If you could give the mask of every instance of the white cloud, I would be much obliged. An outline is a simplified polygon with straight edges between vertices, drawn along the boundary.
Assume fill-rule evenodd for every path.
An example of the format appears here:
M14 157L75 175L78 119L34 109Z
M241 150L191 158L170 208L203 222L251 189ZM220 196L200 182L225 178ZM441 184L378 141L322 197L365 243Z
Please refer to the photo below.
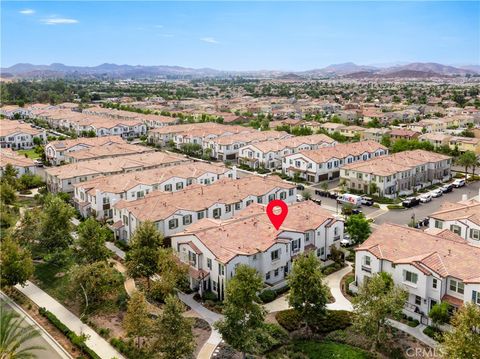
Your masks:
M220 42L215 39L216 38L210 37L204 37L200 39L201 41L213 44L217 44Z
M79 21L75 19L63 18L46 18L48 19L43 19L40 21L44 24L49 25L71 24L75 24L79 22Z
M35 10L31 9L24 9L18 12L21 14L26 15L31 15L35 13Z

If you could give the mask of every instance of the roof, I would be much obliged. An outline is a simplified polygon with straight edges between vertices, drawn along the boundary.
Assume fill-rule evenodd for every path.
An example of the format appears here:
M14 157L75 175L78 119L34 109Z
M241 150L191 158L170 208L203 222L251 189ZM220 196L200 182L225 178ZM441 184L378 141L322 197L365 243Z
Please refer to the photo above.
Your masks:
M258 132L240 133L223 136L215 138L210 141L219 145L229 145L240 142L243 143L259 142L262 141L272 140L289 137L293 137L294 136L282 131L256 131Z
M390 137L391 136L408 137L416 136L414 135L419 135L420 133L416 131L405 129L394 129L389 132Z
M74 159L78 161L91 160L96 158L121 156L156 151L151 147L131 144L125 143L109 143L101 146L93 147L88 148L73 152L67 154L66 157Z
M21 155L14 151L8 148L0 148L0 167L5 167L8 163L16 167L30 167L34 166L34 160L23 155Z
M272 177L249 176L237 180L227 179L221 179L214 183L208 186L192 185L180 191L167 193L158 191L152 192L145 196L144 198L133 201L119 201L113 206L118 209L125 209L140 221L158 221L163 220L179 210L200 211L204 210L217 203L230 204L234 204L239 202L250 196L261 196L276 189L292 189L296 186Z
M400 172L407 171L417 166L427 163L442 161L443 160L450 159L451 157L423 150L415 150L411 151L406 151L375 158L365 161L348 164L343 167L344 170L351 170L366 173L371 173L376 175L385 176L391 175Z
M480 202L472 199L468 201L456 203L446 202L442 203L440 209L429 216L432 218L442 220L452 220L450 221L459 220L469 220L475 224L480 225Z
M420 266L425 270L434 272L443 277L450 276L457 278L461 280L469 281L480 279L480 266L478 265L480 256L480 248L470 245L464 241L453 240L447 237L443 239L440 235L431 234L415 229L409 227L386 223L379 226L366 241L357 248L356 251L364 250L368 251L378 258L387 260L393 263L402 263Z
M296 148L302 145L318 145L324 143L332 144L337 142L330 137L323 134L315 134L317 135L302 136L298 136L285 139L273 140L256 143L251 145L260 151L264 153L281 151L287 148Z
M34 136L42 134L44 130L39 130L34 128L29 124L14 120L2 120L0 128L0 136L4 137L13 135L19 133L24 133L29 134Z
M51 146L57 150L62 150L64 151L76 146L92 147L101 146L106 144L117 143L127 143L124 139L119 136L106 136L102 137L82 138L63 140L60 140L49 142L47 146Z
M289 213L281 227L277 231L272 225L265 211L266 205L253 204L238 213L234 218L222 221L209 218L203 219L189 226L185 232L174 235L174 237L193 235L199 239L215 256L221 263L226 263L238 255L252 255L266 250L276 243L285 243L281 233L286 231L303 232L316 229L323 224L330 224L336 220L331 213L309 200L289 205ZM255 232L255 236L250 235Z
M327 147L321 148L314 150L302 151L298 153L308 158L317 163L323 163L333 158L343 159L349 156L358 156L363 154L367 152L372 153L381 150L387 151L388 149L384 146L375 141L369 140L364 141L350 143L340 144L332 147Z

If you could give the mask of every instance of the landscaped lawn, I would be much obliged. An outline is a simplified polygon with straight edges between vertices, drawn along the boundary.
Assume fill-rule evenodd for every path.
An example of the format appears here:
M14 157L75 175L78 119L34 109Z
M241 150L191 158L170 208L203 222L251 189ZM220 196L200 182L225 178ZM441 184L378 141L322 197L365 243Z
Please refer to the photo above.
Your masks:
M27 154L28 157L32 159L37 159L41 157L41 155L36 152L35 149L31 149L27 150L18 150L17 152L22 155Z
M39 263L35 265L35 276L37 280L39 285L42 289L53 297L60 301L64 303L68 300L70 294L68 280L69 282L68 270L64 273L64 269L60 268L44 263Z
M302 341L297 341L292 344L282 348L281 348L267 357L272 358L290 358L293 353L300 353L304 354L306 358L313 359L330 359L337 358L360 359L368 359L373 357L367 352L358 348L344 344L332 342L319 342L311 340L306 340Z

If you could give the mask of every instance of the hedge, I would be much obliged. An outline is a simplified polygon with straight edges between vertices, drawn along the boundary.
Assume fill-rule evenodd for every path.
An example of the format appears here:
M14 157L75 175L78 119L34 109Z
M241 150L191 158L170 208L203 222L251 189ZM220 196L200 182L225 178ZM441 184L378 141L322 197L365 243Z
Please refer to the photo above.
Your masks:
M317 324L315 332L320 333L328 333L337 330L345 329L352 325L352 312L341 310L327 310L326 316ZM290 309L282 311L276 313L275 318L280 325L289 332L300 329L302 322L300 315L293 309Z
M276 290L266 289L260 293L259 296L259 297L263 303L268 303L273 301L277 296Z
M39 314L45 317L71 341L75 345L79 348L81 352L87 354L87 356L93 359L101 359L101 357L96 354L92 349L87 346L83 337L78 335L72 331L55 316L54 314L42 307L39 310Z

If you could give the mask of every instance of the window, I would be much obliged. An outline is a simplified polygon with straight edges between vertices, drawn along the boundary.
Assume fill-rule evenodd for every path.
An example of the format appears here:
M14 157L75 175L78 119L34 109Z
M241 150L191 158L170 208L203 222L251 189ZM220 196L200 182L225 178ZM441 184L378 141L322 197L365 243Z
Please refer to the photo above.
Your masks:
M246 205L247 206L248 206L253 203L253 200L247 200Z
M369 266L371 265L371 258L369 256L365 256L364 259L364 265Z
M442 229L443 227L443 221L437 220L435 220L435 228Z
M223 264L219 263L218 265L218 269L219 275L224 275L225 271L225 268Z
M438 280L435 278L433 278L432 281L432 287L435 289L439 288L438 287Z
M470 229L470 238L474 239L475 240L480 240L480 230L476 229L472 229L474 228Z
M422 305L421 304L421 297L417 295L415 297L415 304L418 306Z
M171 192L172 190L172 185L170 184L168 184L164 186L165 190L166 191L167 191Z
M212 260L209 258L207 258L207 268L211 270L212 268Z
M217 219L220 218L221 214L221 209L219 208L217 208L213 210L213 217Z
M305 234L305 240L306 242L310 241L310 233L308 232L306 233Z
M271 260L274 261L279 259L280 257L280 249L278 249L276 250L271 252Z
M270 194L268 197L268 201L271 202L269 201L275 200L275 194Z
M274 270L274 275L276 278L279 274L279 269L278 268Z
M196 265L196 258L197 258L196 254L190 251L188 252L189 258L189 263L193 266L195 267Z
M286 192L282 191L281 193L280 191L280 199L282 199L282 200L286 198Z
M176 182L176 190L180 190L183 189L183 184L182 182L178 182L177 184Z
M193 182L194 181L190 178L188 178L186 183L187 185L188 186L192 184Z
M144 197L144 191L138 191L137 193L137 197L140 198Z
M464 285L462 282L452 279L450 279L450 283L449 288L451 291L456 292L460 294L464 294Z
M318 257L323 256L325 252L325 248L324 247L320 247L322 248L317 249L317 255Z
M293 240L291 243L291 248L292 252L296 252L296 251L300 250L301 243L301 239L299 238L300 239Z
M418 280L418 275L415 273L408 271L405 270L404 273L404 281L410 282L411 283L416 284Z
M294 189L289 189L289 196L293 196L294 192Z
M451 224L450 229L453 233L455 233L459 235L461 235L461 230L460 226L456 225L452 225Z
M235 210L240 210L241 208L241 202L237 202L239 203L235 203Z
M227 213L231 212L231 205L226 205L225 208L225 212Z
M170 221L169 219L168 226L169 224L169 229L174 229L178 227L178 219L171 219Z
M270 272L267 272L265 278L266 276L266 280L270 280Z
M204 218L204 212L202 211L200 212L198 212L197 215L197 219L199 220Z
M474 290L472 292L472 299L473 303L474 303L478 305L480 305L480 292L478 292Z
M188 225L192 223L192 216L190 215L186 215L184 216L183 217L183 225Z
M259 196L257 198L257 203L262 203L262 198L263 197Z
M217 283L216 281L212 281L212 290L216 292L217 290Z

